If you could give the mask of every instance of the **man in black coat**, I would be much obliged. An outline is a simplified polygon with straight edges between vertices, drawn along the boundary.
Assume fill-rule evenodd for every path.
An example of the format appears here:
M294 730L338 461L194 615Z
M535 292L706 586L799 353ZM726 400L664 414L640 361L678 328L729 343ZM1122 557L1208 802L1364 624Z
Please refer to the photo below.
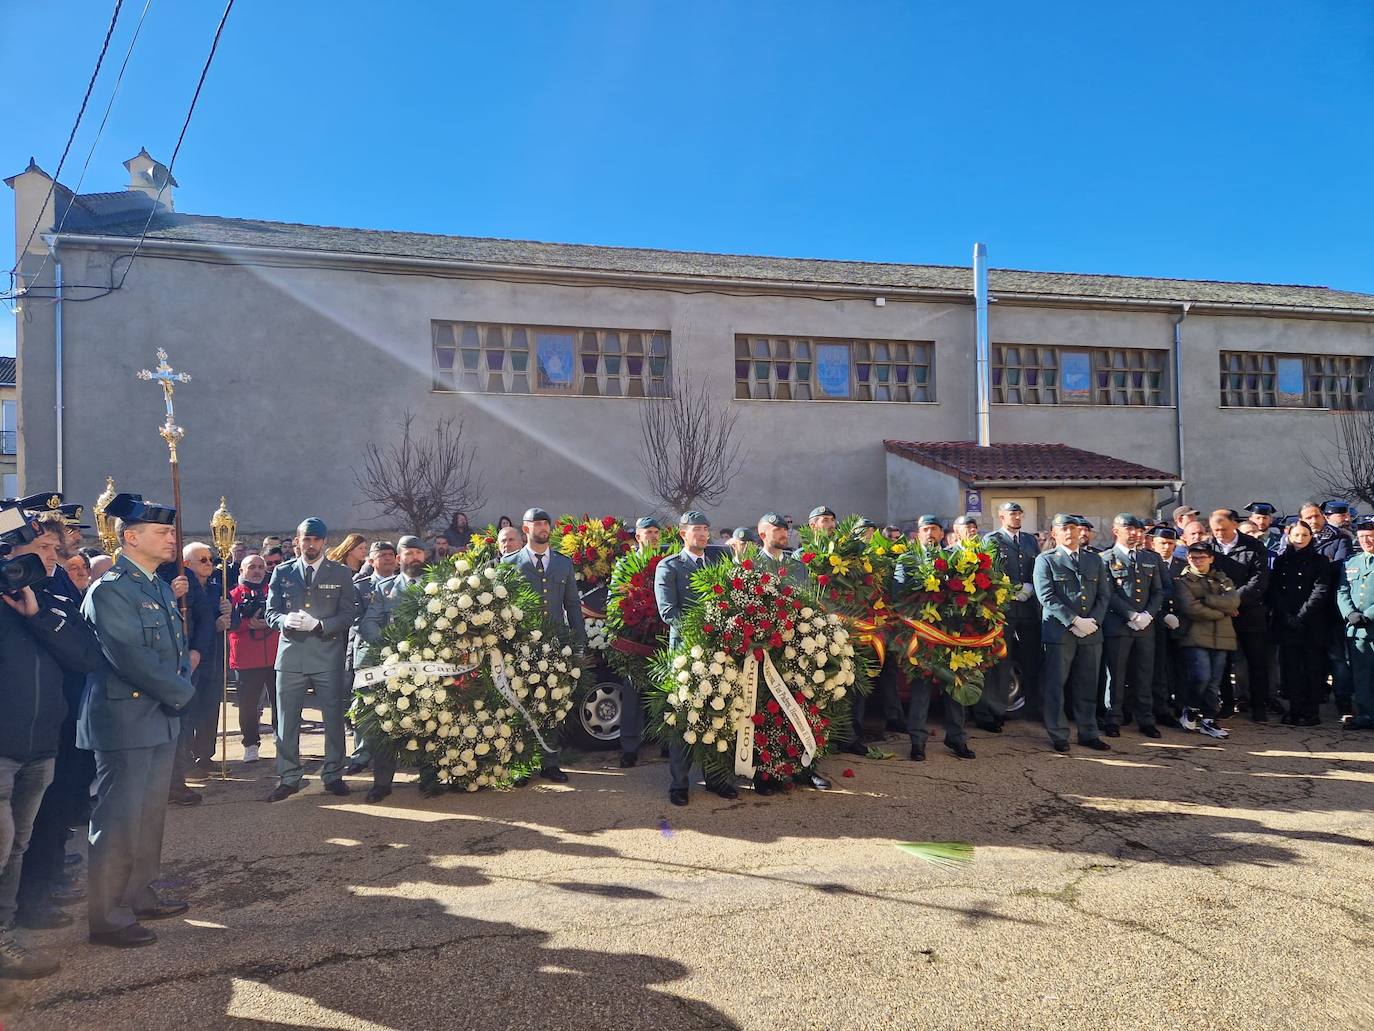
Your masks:
M1270 710L1282 711L1278 700L1270 697L1270 672L1273 660L1273 650L1266 599L1269 583L1269 564L1267 550L1255 538L1239 532L1237 512L1220 508L1212 513L1209 521L1212 533L1211 550L1217 554L1216 565L1241 592L1241 608L1234 621L1239 651L1245 660L1250 720L1260 723L1267 722ZM1239 706L1245 693L1241 678L1237 677L1235 705Z

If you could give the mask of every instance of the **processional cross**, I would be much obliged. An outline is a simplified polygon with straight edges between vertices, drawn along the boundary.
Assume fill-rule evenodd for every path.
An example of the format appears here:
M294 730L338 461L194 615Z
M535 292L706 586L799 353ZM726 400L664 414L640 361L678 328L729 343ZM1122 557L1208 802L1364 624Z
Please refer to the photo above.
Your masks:
M168 355L164 348L159 348L157 352L159 362L154 371L143 369L135 375L140 380L158 382L164 393L166 412L165 421L159 432L169 448L169 460L174 466L177 462L177 443L184 435L184 430L175 423L173 400L174 383L186 383L192 378L189 374L175 372L168 362Z

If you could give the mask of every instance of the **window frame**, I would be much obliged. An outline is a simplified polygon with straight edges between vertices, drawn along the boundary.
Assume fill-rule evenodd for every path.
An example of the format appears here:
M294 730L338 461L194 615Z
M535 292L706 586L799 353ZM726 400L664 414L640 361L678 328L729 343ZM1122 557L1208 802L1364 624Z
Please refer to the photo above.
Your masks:
M1001 341L991 344L991 403L1012 406L1061 407L1104 407L1130 409L1169 408L1175 405L1170 349L1128 346L1026 343L1014 341ZM1087 388L1070 393L1065 381L1071 365L1083 360L1087 362ZM1008 365L1007 356L1014 350L1017 362ZM1116 400L1112 395L1125 392L1128 400ZM1142 395L1143 401L1129 400L1130 395ZM1158 377L1158 386L1152 384L1152 377ZM1138 377L1139 385L1130 382Z
M1219 367L1219 407L1252 410L1325 411L1374 411L1374 391L1370 388L1374 373L1374 359L1367 355L1330 353L1307 354L1287 351L1251 351L1227 349L1218 352ZM1283 389L1284 363L1300 362L1301 396ZM1254 378L1253 385L1245 381Z
M936 372L936 346L934 340L855 337L837 337L739 332L734 335L735 401L810 402L912 405L938 403ZM848 373L847 393L841 396L825 392L820 372L823 351L834 354L843 349ZM911 395L905 398L890 396L899 389ZM760 366L767 366L766 383L760 377ZM902 380L899 369L906 369L907 380ZM808 396L796 396L803 385ZM776 396L785 387L789 397ZM807 367L803 380L798 366ZM766 389L769 396L760 396L759 389ZM886 389L888 397L875 396ZM787 370L780 378L779 367Z

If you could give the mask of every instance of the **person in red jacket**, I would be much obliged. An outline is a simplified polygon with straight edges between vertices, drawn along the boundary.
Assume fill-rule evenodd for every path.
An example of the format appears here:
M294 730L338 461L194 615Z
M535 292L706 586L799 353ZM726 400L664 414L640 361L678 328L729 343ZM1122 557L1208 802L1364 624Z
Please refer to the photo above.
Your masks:
M260 735L259 728L264 688L268 697L270 723L275 727L275 677L274 670L279 634L268 626L264 618L268 586L266 561L258 555L250 555L242 560L238 585L230 592L232 608L229 642L230 667L235 671L238 715L244 750L244 762L256 762L259 758Z

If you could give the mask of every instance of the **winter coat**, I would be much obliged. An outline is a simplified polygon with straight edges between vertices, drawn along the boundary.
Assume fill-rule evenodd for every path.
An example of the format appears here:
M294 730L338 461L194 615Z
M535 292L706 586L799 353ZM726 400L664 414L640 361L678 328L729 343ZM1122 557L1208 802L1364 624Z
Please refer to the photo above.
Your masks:
M1238 645L1233 620L1241 607L1241 594L1226 575L1213 570L1204 576L1190 567L1174 580L1176 598L1189 623L1187 632L1179 643L1183 647L1199 647L1213 650L1234 651Z
M1236 544L1229 554L1224 554L1215 540L1210 543L1215 554L1213 571L1227 577L1240 593L1241 605L1234 624L1235 629L1243 631L1268 630L1269 621L1265 601L1269 578L1269 555L1261 543L1253 537L1238 532Z
M236 670L270 668L274 667L279 637L278 632L268 628L253 628L243 616L245 604L251 600L256 602L256 614L259 619L265 619L265 606L268 585L265 580L257 585L241 582L230 593L231 609L231 628L228 635L229 641L230 667Z
M1310 544L1300 549L1289 547L1275 559L1267 595L1273 631L1280 643L1302 638L1324 643L1330 625L1336 567Z

